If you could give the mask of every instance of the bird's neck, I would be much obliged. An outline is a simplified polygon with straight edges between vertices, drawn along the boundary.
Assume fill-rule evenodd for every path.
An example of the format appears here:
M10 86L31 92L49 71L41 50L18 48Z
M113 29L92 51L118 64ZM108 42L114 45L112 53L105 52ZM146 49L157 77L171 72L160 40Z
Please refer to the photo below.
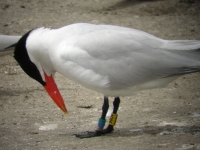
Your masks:
M52 45L51 44L51 31L50 29L40 28L33 31L28 38L26 43L27 51L31 60L38 68L40 71L44 70L49 76L53 71L54 73L54 68L51 59L50 50Z

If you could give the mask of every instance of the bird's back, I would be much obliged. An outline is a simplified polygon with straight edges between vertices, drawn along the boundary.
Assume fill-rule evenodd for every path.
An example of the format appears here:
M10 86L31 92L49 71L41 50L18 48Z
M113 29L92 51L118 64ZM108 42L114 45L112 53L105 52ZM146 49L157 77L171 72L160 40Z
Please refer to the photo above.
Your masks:
M164 85L181 75L199 71L200 65L200 57L199 53L200 45L200 41L191 41L187 40L183 41L169 41L161 39L139 30L109 25L76 24L74 24L59 29L53 30L54 36L56 38L52 44L52 50L51 59L56 71L66 76L84 86L110 96L131 95L131 91L157 87Z

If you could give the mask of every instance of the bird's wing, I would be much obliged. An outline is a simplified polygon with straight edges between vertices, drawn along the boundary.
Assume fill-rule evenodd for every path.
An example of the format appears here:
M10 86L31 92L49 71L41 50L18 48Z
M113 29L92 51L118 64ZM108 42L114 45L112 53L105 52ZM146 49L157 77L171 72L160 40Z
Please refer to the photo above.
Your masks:
M18 40L22 37L20 36L16 36L4 35L0 35L0 56L4 55L8 53L12 50L14 49L14 47L6 49L4 49L18 42Z
M103 30L92 32L78 36L74 39L77 39L70 45L64 44L60 47L61 51L60 56L63 62L63 67L65 67L67 73L63 72L66 76L69 74L69 70L74 79L85 79L85 82L90 82L100 80L107 79L108 84L116 88L119 86L131 86L140 84L172 75L178 73L181 67L185 65L182 61L189 61L184 57L180 56L177 54L174 55L173 51L164 50L161 46L166 45L167 41L162 40L146 33L131 30L128 32L125 30L107 30ZM192 63L188 62L188 66Z

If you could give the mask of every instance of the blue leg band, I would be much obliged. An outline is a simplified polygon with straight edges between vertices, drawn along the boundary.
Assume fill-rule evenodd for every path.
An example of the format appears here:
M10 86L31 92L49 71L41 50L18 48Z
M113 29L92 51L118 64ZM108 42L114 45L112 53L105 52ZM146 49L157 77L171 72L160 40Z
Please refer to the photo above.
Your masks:
M106 120L101 118L99 118L98 125L100 127L104 127L106 122Z

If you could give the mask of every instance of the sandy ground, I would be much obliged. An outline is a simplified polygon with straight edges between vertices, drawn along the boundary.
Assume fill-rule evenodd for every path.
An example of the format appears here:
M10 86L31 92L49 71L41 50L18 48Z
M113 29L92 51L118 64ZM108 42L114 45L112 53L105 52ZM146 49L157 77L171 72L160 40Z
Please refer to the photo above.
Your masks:
M95 129L99 117L101 113L101 108L103 101L103 95L87 89L69 80L58 74L56 76L56 82L65 100L69 112L66 116L58 109L40 84L28 77L21 69L11 55L0 57L0 145L0 149L5 150L58 149L56 150L77 149L99 149L119 150L124 149L153 150L157 149L186 150L200 149L200 77L199 73L188 75L181 77L164 88L143 91L138 93L132 97L122 97L119 112L118 122L113 133L108 135L89 139L78 139L73 134ZM0 1L0 34L17 35L21 35L25 33L30 29L42 26L56 28L73 23L82 22L86 22L98 24L110 24L126 26L142 30L166 39L196 39L200 40L200 2L196 0L167 0L163 1L155 0L134 0L130 1L126 0L53 0L49 1L45 0L8 0L4 1ZM93 106L89 109L79 108L79 106ZM110 98L110 105L112 105L112 98Z

